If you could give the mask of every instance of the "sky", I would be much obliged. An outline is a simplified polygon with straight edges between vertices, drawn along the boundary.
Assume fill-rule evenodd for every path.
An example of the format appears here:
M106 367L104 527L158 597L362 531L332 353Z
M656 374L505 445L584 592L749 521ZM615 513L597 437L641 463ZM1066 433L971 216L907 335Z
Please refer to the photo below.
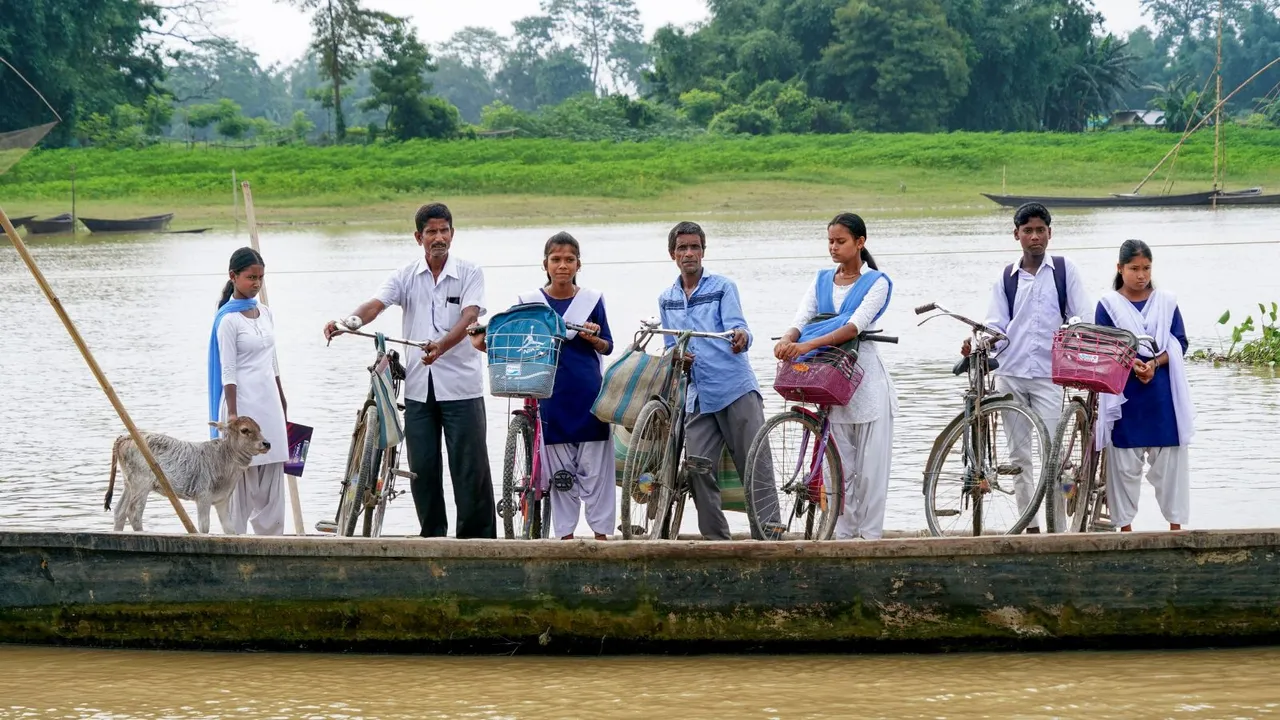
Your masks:
M306 53L310 35L310 27L307 16L279 0L224 0L224 8L216 15L215 23L222 32L239 41L258 54L262 65L291 62ZM512 20L539 13L539 0L367 0L367 7L413 18L421 36L438 56L442 42L459 29L471 25L492 27L504 34L510 33ZM705 4L697 0L635 0L648 36L665 24L683 25L705 19L707 15ZM1094 0L1095 7L1107 18L1108 29L1118 34L1126 33L1144 22L1138 0Z

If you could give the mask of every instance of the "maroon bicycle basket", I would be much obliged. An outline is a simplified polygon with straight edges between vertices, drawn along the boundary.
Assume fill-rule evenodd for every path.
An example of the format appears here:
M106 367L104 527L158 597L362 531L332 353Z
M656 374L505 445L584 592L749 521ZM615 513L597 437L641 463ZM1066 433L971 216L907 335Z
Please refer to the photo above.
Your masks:
M785 399L796 402L830 406L842 406L848 404L863 378L863 372L857 365L853 356L839 348L826 347L792 361L779 361L773 388Z
M1135 360L1138 343L1137 338L1130 332L1114 328L1085 324L1077 324L1060 330L1055 334L1052 350L1052 376L1054 383L1061 386L1107 394L1122 394Z

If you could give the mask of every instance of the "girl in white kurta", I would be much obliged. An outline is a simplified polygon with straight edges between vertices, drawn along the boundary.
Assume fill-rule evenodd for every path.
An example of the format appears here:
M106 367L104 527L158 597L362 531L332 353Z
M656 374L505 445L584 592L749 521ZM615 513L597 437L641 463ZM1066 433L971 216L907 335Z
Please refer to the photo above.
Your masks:
M1144 474L1155 490L1157 502L1171 530L1178 530L1189 520L1190 504L1188 445L1194 433L1195 414L1186 377L1184 355L1188 347L1183 320L1175 296L1167 291L1155 289L1151 281L1152 252L1145 242L1130 239L1121 246L1114 291L1104 295L1094 315L1097 324L1117 327L1154 338L1157 350L1154 355L1143 345L1122 395L1100 395L1097 448L1106 448L1107 496L1111 521L1123 531L1129 531L1137 512L1141 480Z
M251 248L242 248L232 255L228 278L214 323L215 350L211 348L211 396L215 387L220 390L221 403L214 399L210 407L218 407L218 420L225 422L237 416L247 416L256 421L270 446L269 453L255 456L245 474L235 487L230 502L231 528L223 529L238 534L246 533L251 523L257 535L283 535L286 507L283 491L283 470L289 454L286 425L286 402L279 377L273 316L269 308L257 302L256 297L261 290L265 269L263 258Z
M830 409L831 431L843 465L845 486L844 506L836 526L836 539L881 539L891 464L894 417L898 409L896 390L873 341L860 344L857 364L864 376L849 405ZM800 304L792 327L774 349L777 359L790 360L828 345L842 345L856 338L860 333L877 329L877 321L887 307L893 285L888 277L876 269L875 261L865 247L866 227L860 216L844 212L829 224L829 251L838 268L820 271ZM819 313L836 315L827 321L810 322Z

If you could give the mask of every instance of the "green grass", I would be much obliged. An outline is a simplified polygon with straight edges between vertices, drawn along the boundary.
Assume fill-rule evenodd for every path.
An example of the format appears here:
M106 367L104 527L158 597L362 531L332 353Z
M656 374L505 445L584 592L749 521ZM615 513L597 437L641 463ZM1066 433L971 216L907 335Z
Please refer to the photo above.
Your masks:
M978 191L999 192L1005 176L1009 193L1087 194L1131 190L1176 143L1175 133L1142 132L1082 134L867 134L741 138L705 137L693 140L632 143L588 143L543 139L515 139L330 147L265 147L243 150L166 147L115 151L95 149L34 151L0 178L0 203L17 211L25 205L40 210L69 203L71 165L76 167L77 202L87 206L154 205L156 200L186 208L225 207L229 215L231 173L251 182L259 206L327 211L335 207L408 206L428 198L497 198L500 206L518 197L559 198L556 207L586 204L585 213L657 208L702 186L719 186L722 191L751 186L773 188L763 195L783 199L825 187L828 192L900 208L948 205L989 206ZM1231 129L1227 137L1227 170L1229 186L1280 185L1280 131ZM1176 191L1208 189L1213 167L1212 134L1200 133L1180 151L1174 175ZM1156 194L1168 176L1166 167L1144 190Z

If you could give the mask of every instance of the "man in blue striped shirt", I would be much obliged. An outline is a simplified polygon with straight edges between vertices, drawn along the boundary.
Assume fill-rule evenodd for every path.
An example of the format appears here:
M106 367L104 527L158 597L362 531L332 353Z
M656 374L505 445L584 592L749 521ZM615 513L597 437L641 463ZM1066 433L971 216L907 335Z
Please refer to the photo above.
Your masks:
M686 397L686 456L708 459L711 471L689 471L688 477L698 515L699 530L705 539L730 540L729 526L722 509L716 470L726 442L740 476L745 477L746 458L750 445L764 421L762 394L746 354L752 342L735 283L726 277L705 272L702 264L707 236L698 224L684 221L673 228L668 237L669 254L680 270L680 278L663 292L659 300L661 321L664 328L705 332L733 332L732 343L710 338L693 338L688 345L691 360L689 385ZM777 523L777 505L773 503L772 517L761 518L762 523ZM772 463L766 452L760 464L772 472ZM673 336L664 337L668 348L676 342Z

